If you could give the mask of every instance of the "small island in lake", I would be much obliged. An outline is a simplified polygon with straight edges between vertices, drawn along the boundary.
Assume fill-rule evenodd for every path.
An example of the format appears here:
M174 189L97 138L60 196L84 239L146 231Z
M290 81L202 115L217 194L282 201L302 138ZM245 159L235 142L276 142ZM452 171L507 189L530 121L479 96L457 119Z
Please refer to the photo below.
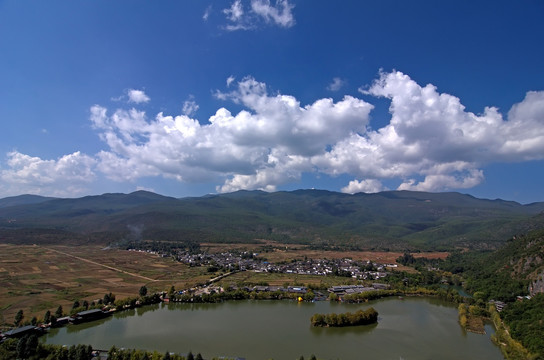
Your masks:
M338 327L353 326L366 325L370 324L377 323L378 316L378 312L372 307L366 310L359 310L354 313L349 312L338 314L334 313L328 314L314 314L311 318L311 322L312 326L331 327Z

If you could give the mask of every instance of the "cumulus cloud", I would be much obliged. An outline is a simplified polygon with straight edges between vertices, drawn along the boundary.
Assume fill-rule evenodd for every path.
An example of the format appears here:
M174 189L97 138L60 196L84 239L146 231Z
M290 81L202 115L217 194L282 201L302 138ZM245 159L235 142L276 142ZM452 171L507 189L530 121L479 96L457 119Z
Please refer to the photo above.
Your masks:
M239 81L229 76L225 90L215 90L215 97L227 103L202 123L193 117L197 105L189 99L181 115L157 114L153 116L133 108L111 110L97 104L90 108L90 122L107 147L92 157L77 152L55 160L45 160L14 152L8 154L7 168L0 172L3 193L17 186L30 192L56 194L62 191L80 192L98 173L116 181L136 181L141 178L161 176L184 182L215 182L219 193L245 189L275 190L283 184L299 181L304 173L351 176L353 180L340 190L348 193L381 191L387 189L381 184L384 180L401 183L397 189L408 190L439 191L472 188L484 180L483 166L493 163L544 159L544 92L530 91L521 102L512 106L505 119L495 107L486 107L480 115L467 111L458 97L438 91L432 84L421 86L403 72L380 73L377 80L360 91L366 95L390 99L390 122L381 128L373 129L369 120L373 104L349 95L338 101L323 97L309 104L301 104L295 96L278 93L270 94L265 84L247 76ZM243 109L235 114L227 109L229 102Z
M459 98L448 94L440 93L430 84L423 87L401 72L396 71L383 74L368 88L360 92L378 97L385 97L391 100L389 125L375 131L370 131L364 136L354 135L338 143L330 152L323 155L317 162L324 171L333 174L349 173L362 178L405 178L399 189L435 191L468 188L478 185L484 178L483 172L479 169L482 165L497 162L520 161L544 158L544 92L529 92L522 102L513 106L506 122L496 108L488 107L479 115L466 111ZM425 177L420 183L415 179L416 175Z
M251 0L248 11L245 10L242 0L235 0L229 7L223 10L228 23L224 28L229 31L244 30L249 30L258 28L260 24L264 23L273 24L285 28L294 27L295 21L292 11L295 5L290 4L288 0L277 0L273 6L269 0Z
M18 195L24 193L38 194L58 196L72 196L78 194L82 194L86 191L87 187L95 178L93 168L97 161L89 156L76 152L61 157L55 160L45 160L38 157L32 157L16 151L13 151L7 154L7 162L8 168L0 171L0 180L1 178L0 192L4 195Z
M217 92L218 97L243 105L246 109L235 115L225 108L220 108L204 125L187 115L169 116L160 113L153 119L149 119L144 112L133 109L127 110L119 109L110 114L106 108L96 105L91 108L91 122L110 149L98 154L99 162L98 169L114 180L133 180L140 177L160 175L184 181L210 180L220 178L226 179L224 185L218 187L218 191L229 191L242 188L261 189L269 190L280 184L299 178L302 172L312 171L311 157L324 152L351 131L364 132L368 123L368 116L373 106L361 100L348 96L336 103L329 99L321 99L309 105L303 106L291 95L268 95L266 85L249 76L238 83L236 88L228 93Z
M373 179L365 179L360 181L356 180L350 181L347 186L342 188L341 192L351 194L363 192L366 193L375 193L386 190L386 189L379 180Z
M385 126L375 130L370 127L369 116L374 105L351 96L346 96L339 102L324 98L303 106L294 96L281 94L269 95L266 85L249 76L236 83L232 76L227 81L227 91L215 91L215 97L241 105L245 109L235 114L222 107L203 124L188 115L167 116L160 112L153 120L138 110L116 110L111 114L104 108L95 105L91 111L91 120L110 150L98 153L98 169L110 177L118 180L161 175L183 181L223 181L216 189L223 192L245 189L275 190L279 185L299 180L305 172L323 173L333 176L348 174L357 178L341 189L347 193L384 191L381 179L399 179L399 189L434 191L471 188L484 180L482 166L493 162L520 161L544 158L544 92L529 92L522 102L513 106L505 121L496 108L488 107L479 115L466 111L459 98L440 92L432 85L421 86L403 72L380 73L379 78L362 92L368 95L390 99L391 121Z
M142 103L146 103L150 101L150 98L146 95L144 91L140 90L130 89L128 91L128 100L129 102L138 104Z

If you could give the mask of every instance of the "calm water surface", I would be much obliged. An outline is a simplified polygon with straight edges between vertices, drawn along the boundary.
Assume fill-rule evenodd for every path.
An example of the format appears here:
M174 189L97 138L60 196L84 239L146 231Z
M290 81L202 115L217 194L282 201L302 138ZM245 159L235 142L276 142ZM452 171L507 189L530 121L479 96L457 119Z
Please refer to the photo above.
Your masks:
M42 339L47 343L68 345L81 343L90 344L95 348L108 349L112 346L184 353L199 352L206 358L217 356L241 356L248 360L285 359L297 359L302 355L308 359L312 353L320 359L338 359L345 360L376 359L408 360L425 359L504 359L499 350L488 337L495 330L490 326L486 327L487 335L465 333L457 323L457 306L434 299L416 298L397 299L391 298L360 305L331 303L327 301L311 303L298 303L290 301L242 301L217 304L185 304L155 305L116 314L112 317L95 322L54 329ZM314 328L310 326L310 317L315 313L340 313L364 308L373 306L380 314L378 324L360 327L340 328Z

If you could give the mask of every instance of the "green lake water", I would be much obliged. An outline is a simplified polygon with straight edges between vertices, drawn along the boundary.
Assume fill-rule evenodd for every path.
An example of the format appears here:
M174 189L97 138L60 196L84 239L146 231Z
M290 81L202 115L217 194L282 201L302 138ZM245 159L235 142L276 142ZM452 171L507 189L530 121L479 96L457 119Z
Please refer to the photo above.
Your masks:
M216 304L163 304L125 311L99 321L53 329L43 339L46 343L66 345L79 344L90 344L97 349L108 349L112 346L174 352L184 354L190 351L201 354L208 359L214 356L244 357L248 360L287 359L297 360L302 354L308 360L313 353L320 359L338 359L342 360L379 359L404 360L429 359L504 359L500 351L489 338L494 331L492 326L486 326L487 336L464 332L457 322L457 310L456 305L429 298L389 298L363 304L342 304L325 301L310 303L297 303L293 301L235 301ZM352 312L374 306L379 313L378 324L359 327L335 328L315 328L310 326L310 318L315 313L332 313Z

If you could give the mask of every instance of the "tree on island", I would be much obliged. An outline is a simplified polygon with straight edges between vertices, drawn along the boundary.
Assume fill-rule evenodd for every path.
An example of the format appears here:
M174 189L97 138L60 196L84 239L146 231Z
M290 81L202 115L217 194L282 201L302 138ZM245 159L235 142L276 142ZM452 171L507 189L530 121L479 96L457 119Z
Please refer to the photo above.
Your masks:
M146 286L145 285L140 288L139 293L140 297L145 297L147 294L148 290Z
M354 313L347 312L338 315L334 313L328 314L314 314L311 319L312 326L338 327L351 326L365 325L369 324L376 323L378 318L378 312L372 307L366 310L359 310Z

